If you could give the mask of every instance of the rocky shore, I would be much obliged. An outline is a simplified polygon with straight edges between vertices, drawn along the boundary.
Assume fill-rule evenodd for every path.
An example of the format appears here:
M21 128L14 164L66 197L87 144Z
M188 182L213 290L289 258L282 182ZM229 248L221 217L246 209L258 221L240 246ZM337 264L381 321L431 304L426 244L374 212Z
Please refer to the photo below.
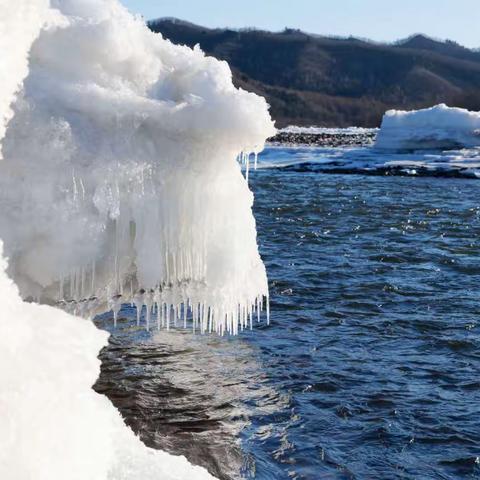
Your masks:
M318 131L311 131L315 129L304 129L307 131L292 131L288 129L286 130L280 130L275 136L268 139L269 145L296 146L329 147L357 147L370 145L374 143L377 133L376 129L366 130L368 129L362 129L357 132L354 130L330 129L318 129Z

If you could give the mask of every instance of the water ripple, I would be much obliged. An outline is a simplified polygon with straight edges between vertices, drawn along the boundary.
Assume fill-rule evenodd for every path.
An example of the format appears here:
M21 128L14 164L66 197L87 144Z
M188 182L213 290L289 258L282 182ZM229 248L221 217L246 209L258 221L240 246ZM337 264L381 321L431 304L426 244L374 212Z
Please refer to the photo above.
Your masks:
M272 301L272 325L260 327L237 338L195 337L180 331L150 335L133 327L132 310L124 308L120 325L102 355L102 374L95 388L109 396L133 428L148 445L186 455L221 478L294 479L435 479L480 478L480 381L479 281L480 277L480 200L477 181L452 179L321 174L282 169L258 171L251 180L256 196L255 208L261 251L269 272ZM97 320L100 326L111 329L107 315Z

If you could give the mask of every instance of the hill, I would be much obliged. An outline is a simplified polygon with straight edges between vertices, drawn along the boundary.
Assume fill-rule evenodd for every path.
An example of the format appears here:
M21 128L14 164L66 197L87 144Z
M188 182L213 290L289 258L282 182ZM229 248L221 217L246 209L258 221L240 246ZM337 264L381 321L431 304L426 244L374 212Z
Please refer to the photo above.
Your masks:
M210 29L176 19L166 18L149 22L149 27L175 43L193 46L198 43L207 54L228 61L232 69L236 85L266 97L279 127L291 124L301 125L378 127L386 109L418 109L442 103L480 111L480 52L470 50L450 41L441 42L419 34L394 44L380 44L354 38L338 38L324 37L290 29L278 33L256 30Z

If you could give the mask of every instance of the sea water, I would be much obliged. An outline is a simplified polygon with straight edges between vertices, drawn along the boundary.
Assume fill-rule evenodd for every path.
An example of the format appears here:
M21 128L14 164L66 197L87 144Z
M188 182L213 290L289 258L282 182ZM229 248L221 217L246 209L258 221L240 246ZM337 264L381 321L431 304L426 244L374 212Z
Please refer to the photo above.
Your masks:
M268 269L273 321L235 337L192 335L184 330L149 332L136 328L135 309L125 305L114 330L110 313L98 318L96 324L113 332L109 346L102 353L102 373L94 389L107 395L147 445L186 456L191 462L205 466L218 478L295 479L451 479L480 477L480 423L478 412L480 401L480 301L478 291L480 275L480 183L472 179L328 174L301 169L265 168L250 175L250 185L255 194L255 210L261 255ZM270 168L281 163L281 149L268 150L258 164L269 159Z

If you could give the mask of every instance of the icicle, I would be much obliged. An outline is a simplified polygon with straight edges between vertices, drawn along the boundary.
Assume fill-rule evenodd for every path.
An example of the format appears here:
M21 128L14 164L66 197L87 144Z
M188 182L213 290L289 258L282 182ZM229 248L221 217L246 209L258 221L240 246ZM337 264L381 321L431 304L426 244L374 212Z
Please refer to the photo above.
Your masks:
M115 248L114 257L114 264L115 286L115 290L119 291L119 281L118 260L118 222L116 218L114 221ZM117 185L117 190L118 188L118 183Z
M150 331L152 316L156 316L157 329L164 327L169 331L171 327L173 315L173 326L177 327L183 316L183 328L187 328L188 310L191 309L192 321L192 332L203 334L215 332L222 336L226 334L235 335L248 328L253 331L254 315L256 311L257 322L261 321L261 312L265 305L267 325L270 325L270 309L269 296L257 297L251 302L247 301L237 304L232 308L227 305L225 309L221 311L203 301L191 304L188 299L178 302L166 301L162 300L162 290L158 288L147 291L141 289L132 296L131 300L136 309L136 322L139 327L144 304L145 310L146 330ZM85 317L89 317L95 313L99 303L97 297L93 296L89 298L80 298L76 297L66 301L59 300L55 304L70 312ZM114 314L114 325L116 326L119 312L123 301L128 300L121 294L117 294L108 299L108 307ZM79 290L81 283L81 273L70 275L73 288ZM170 290L167 286L165 291L168 299Z
M140 326L140 322L142 310L143 309L144 297L145 290L142 289L136 293L133 298L133 302L136 308L137 318L137 326Z
M161 308L159 303L157 301L156 307L157 305L157 329L160 330L161 326Z
M75 292L75 298L77 301L78 302L81 298L81 275L80 268L77 268L75 272L75 283L76 287Z
M267 296L266 299L266 309L267 325L270 325L270 309L269 296Z
M94 260L92 263L92 269L91 286L91 295L94 295L95 291L95 275L96 263Z
M153 293L155 293L151 290L144 294L144 301L146 309L146 328L148 332L150 329L150 324L151 312L153 304Z
M122 302L122 296L117 294L117 295L113 296L109 301L109 306L112 311L113 311L114 319L114 326L117 327L118 314L121 308Z
M70 298L73 299L74 295L74 279L73 272L71 272L69 276L70 290Z
M205 303L203 302L201 306L201 333L204 334L206 329L205 320Z
M86 193L84 184L82 179L80 178L79 177L79 181L82 192L82 201L85 201L85 197Z
M134 305L134 299L133 282L133 278L130 278L130 293L131 307L135 306Z
M192 306L192 332L195 333L196 327L196 307L194 306Z
M73 192L73 202L76 203L77 201L78 194L78 190L76 182L75 173L75 169L72 169L72 174Z
M169 266L169 254L167 249L165 252L165 257L166 275L168 281L170 279Z
M82 267L81 266L80 273L81 279L80 298L84 298L85 294L85 269Z

